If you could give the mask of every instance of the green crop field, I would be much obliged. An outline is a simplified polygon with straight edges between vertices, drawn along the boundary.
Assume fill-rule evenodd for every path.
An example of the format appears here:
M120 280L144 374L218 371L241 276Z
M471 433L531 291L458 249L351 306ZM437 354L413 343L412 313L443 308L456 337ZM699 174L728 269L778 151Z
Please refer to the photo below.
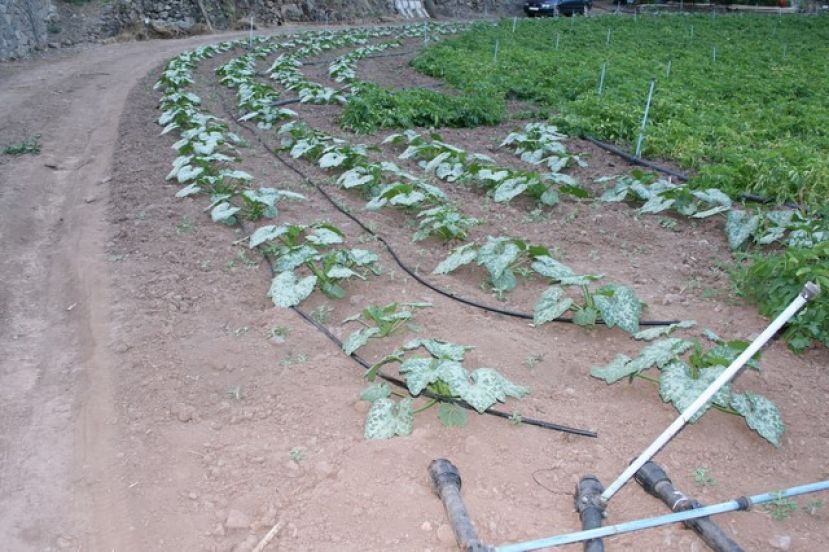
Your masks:
M655 16L550 19L522 21L513 34L511 20L498 26L478 25L472 31L440 43L424 51L413 63L418 70L445 80L465 91L535 101L556 111L555 121L565 132L591 135L634 151L650 82L655 79L655 91L642 151L644 157L673 159L695 175L691 184L701 188L716 187L734 196L747 191L775 200L799 201L822 208L829 186L829 25L819 17L659 15ZM602 66L607 63L602 92L598 95Z

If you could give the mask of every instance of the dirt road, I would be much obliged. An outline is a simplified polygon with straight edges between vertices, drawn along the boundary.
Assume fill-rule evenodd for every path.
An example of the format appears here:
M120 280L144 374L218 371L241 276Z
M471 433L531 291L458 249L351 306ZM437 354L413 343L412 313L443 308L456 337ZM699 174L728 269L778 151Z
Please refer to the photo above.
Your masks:
M449 457L463 470L466 501L486 542L511 542L577 529L571 493L578 478L588 469L607 482L677 415L645 382L610 387L588 376L592 365L608 363L617 352L635 355L642 345L618 330L552 324L541 327L474 309L433 293L404 274L379 244L262 147L275 136L237 125L234 92L217 84L214 69L239 51L201 63L193 87L208 111L226 120L247 142L235 167L255 175L257 184L302 192L308 200L280 204L280 219L305 224L327 219L341 228L352 243L379 253L384 271L375 278L348 284L348 298L334 302L316 293L302 306L341 339L354 329L339 322L373 302L431 302L401 334L365 346L365 358L378 359L415 335L468 344L471 365L496 367L533 391L527 398L503 406L522 415L599 431L599 439L587 439L484 416L471 415L466 428L443 427L433 409L419 414L411 437L367 442L361 435L368 404L357 399L364 384L359 366L291 310L274 308L266 294L272 274L260 256L243 246L242 229L210 222L204 197L173 200L177 187L163 180L173 158L173 134L158 137L158 93L150 90L161 63L182 50L221 39L215 35L178 41L158 41L94 47L35 62L0 66L0 146L41 135L42 154L0 158L0 549L11 551L250 552L273 527L279 533L266 550L355 550L449 551L457 549L440 502L434 497L425 470L432 458ZM729 293L727 273L717 267L731 261L721 227L678 219L670 232L655 218L638 218L629 207L574 202L554 213L541 213L530 204L492 206L474 189L455 187L450 192L475 217L491 220L482 232L515 235L556 246L579 273L593 273L598 263L613 279L634 285L656 319L693 319L729 338L757 335L767 322ZM707 503L826 477L827 407L826 349L815 349L795 357L778 341L763 354L764 371L741 374L739 389L756 390L777 401L788 424L782 448L772 448L736 417L713 411L685 430L659 458L679 487ZM783 523L763 511L721 516L721 524L748 550L816 550L829 543L825 524L806 502ZM448 245L412 243L411 224L397 213L365 213L358 199L342 193L338 200L364 216L424 275L446 254ZM614 550L702 550L702 543L690 532L674 526L608 540ZM513 127L511 121L496 128L444 129L446 140L520 168L521 161L496 145ZM365 60L359 68L367 78L395 88L420 82L403 57ZM609 523L665 512L632 483L620 492ZM298 106L303 121L337 135L339 106ZM493 305L494 299L471 273L439 280L448 288ZM617 159L588 148L591 176L631 169ZM498 305L525 311L540 291L528 285ZM316 80L330 79L324 63L304 67ZM331 176L312 165L306 168L319 182ZM376 149L396 160L388 145ZM382 136L348 138L379 142Z
M185 48L218 39L214 36L175 41L154 41L94 47L48 60L10 65L0 68L0 135L4 144L17 143L40 133L43 155L2 159L0 170L0 364L0 536L6 551L44 550L52 547L89 550L129 549L128 536L120 533L118 519L125 516L117 485L120 475L113 462L119 455L112 442L112 346L110 339L110 269L105 260L106 214L110 178L119 121L129 92L153 67Z

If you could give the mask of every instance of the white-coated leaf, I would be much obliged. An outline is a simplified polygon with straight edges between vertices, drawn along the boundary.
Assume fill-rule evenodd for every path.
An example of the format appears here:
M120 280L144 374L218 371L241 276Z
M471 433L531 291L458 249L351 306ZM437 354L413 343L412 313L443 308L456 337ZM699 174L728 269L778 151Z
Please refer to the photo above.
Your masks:
M503 237L494 238L488 237L486 243L480 247L477 257L477 262L486 268L492 281L498 280L504 273L517 259L521 253L521 249L512 239Z
M379 333L380 329L376 327L364 327L350 334L343 343L342 347L345 354L350 356L357 350L368 342L369 338Z
M533 323L537 326L551 321L559 317L571 307L574 301L565 295L564 291L559 287L549 287L542 295L536 303L534 307L533 318Z
M616 284L604 286L594 295L594 302L606 325L611 328L617 326L632 335L639 331L639 320L642 308L641 302L631 288Z
M645 329L638 332L633 335L634 339L639 340L651 341L659 337L670 334L677 329L687 329L696 325L696 322L692 320L688 320L677 323Z
M688 368L683 362L675 361L662 368L660 379L660 396L664 402L671 402L679 412L682 412L695 401L726 368L722 366L710 367L700 370L697 379L692 378ZM730 386L726 384L704 405L688 420L692 423L696 421L715 403L724 406L728 406L730 395Z
M721 206L730 209L732 205L732 201L731 198L720 190L715 188L710 188L704 191L700 190L693 191L692 195L698 199L707 203L717 206Z
M507 202L519 195L526 190L528 186L528 182L526 178L519 178L510 178L500 183L493 191L493 200L498 203Z
M646 214L654 214L659 213L668 209L674 204L675 199L667 199L657 195L652 195L638 210L639 213Z
M328 228L323 227L321 228L316 228L313 233L306 237L307 241L316 245L331 245L340 244L344 242L343 236Z
M234 215L240 211L240 208L232 205L226 201L222 201L211 210L211 217L214 222L219 222L227 224L231 224L235 222Z
M388 383L384 382L378 382L370 385L361 391L360 395L360 399L366 401L373 402L379 399L386 398L391 395L391 389Z
M324 169L328 168L337 167L341 165L347 158L347 156L339 152L333 151L325 154L320 158L318 163L320 167Z
M413 428L413 420L412 401L409 397L401 399L399 405L389 398L380 398L374 401L367 415L364 433L365 438L372 440L388 439L397 435L406 436L410 434Z
M356 168L351 169L341 174L337 181L338 185L346 189L349 189L365 185L373 181L374 177L370 174L365 174L360 166Z
M295 269L307 261L318 256L318 252L315 248L305 245L291 248L281 253L274 264L274 270L281 272Z
M433 274L447 274L455 270L461 266L468 264L475 260L478 254L478 246L473 242L459 247L452 250L451 254L445 259L433 270Z
M428 350L430 354L436 358L443 359L447 359L457 361L463 360L466 351L471 349L472 347L461 345L434 339L417 339L407 342L404 346L404 350L413 350L422 346Z
M330 268L326 273L326 277L333 279L347 279L353 277L357 277L363 279L363 276L349 268L341 265L337 265Z
M774 403L764 396L746 392L742 394L732 394L730 406L744 417L748 426L754 430L776 447L780 447L780 439L785 429L781 414Z
M175 174L177 181L181 184L194 180L199 176L204 173L205 168L201 167L194 167L190 165L184 165Z
M201 187L197 183L192 183L179 190L174 196L178 198L182 198L190 196L198 193L201 191Z
M472 382L461 386L456 392L461 398L480 413L489 408L498 401L503 402L509 396L520 398L528 394L528 389L514 384L495 370L488 368L479 368L471 374Z
M725 228L730 248L733 250L740 248L751 236L758 228L762 218L758 215L749 216L746 212L738 210L732 210L728 212Z
M274 277L269 291L268 296L272 298L274 305L287 308L298 305L312 293L317 281L316 276L312 275L298 280L292 271L286 271L278 274Z
M358 266L367 266L376 262L380 259L376 253L366 250L354 248L354 249L349 250L348 254L353 263Z
M610 363L604 366L594 366L591 370L591 376L601 379L610 384L622 379L637 372L635 367L631 368L630 365L631 358L623 354L618 354Z
M273 240L286 233L288 229L286 226L267 225L256 229L250 237L249 242L249 248L253 249L264 242Z

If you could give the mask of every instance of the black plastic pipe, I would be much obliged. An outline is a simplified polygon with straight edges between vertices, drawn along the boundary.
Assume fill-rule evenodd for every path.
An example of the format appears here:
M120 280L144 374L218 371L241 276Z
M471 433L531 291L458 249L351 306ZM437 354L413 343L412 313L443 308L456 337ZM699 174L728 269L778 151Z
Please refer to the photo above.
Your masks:
M633 164L650 168L676 178L682 181L688 181L690 176L659 165L636 156L632 155L613 145L599 140L585 134L584 139L601 148L620 157Z
M647 492L665 503L672 512L680 512L700 508L703 504L685 495L674 487L672 482L664 470L653 461L647 461L635 475L635 479L643 488ZM743 552L742 548L729 537L725 533L719 526L708 517L684 521L685 526L693 530L713 550L717 552Z
M432 461L428 468L433 490L442 502L460 550L464 552L495 552L494 548L482 543L478 537L460 493L462 482L458 469L447 459L440 458Z
M592 475L586 475L579 480L576 487L575 498L575 505L581 521L583 530L595 529L601 527L604 514L604 507L600 499L602 492L605 490L598 478ZM604 552L604 547L603 542L600 538L588 540L584 542L584 552Z

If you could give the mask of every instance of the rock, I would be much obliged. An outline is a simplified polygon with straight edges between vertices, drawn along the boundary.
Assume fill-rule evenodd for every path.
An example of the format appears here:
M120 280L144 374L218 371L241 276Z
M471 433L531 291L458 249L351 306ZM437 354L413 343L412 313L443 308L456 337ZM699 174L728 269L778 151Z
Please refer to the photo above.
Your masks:
M229 530L237 530L248 529L251 523L250 518L242 511L235 509L230 509L224 524L224 527Z
M438 539L442 544L446 545L450 545L455 544L456 540L452 529L450 525L446 524L441 524L437 530L437 535Z
M172 416L176 417L180 422L185 423L192 421L195 415L195 409L192 407L182 403L176 403L170 408L170 412Z
M790 535L779 534L781 535L776 535L770 539L769 538L769 543L772 548L776 550L788 551L791 547L792 539Z
M432 526L429 521L425 521L421 526L421 530L423 530L425 532L429 532L432 530Z

